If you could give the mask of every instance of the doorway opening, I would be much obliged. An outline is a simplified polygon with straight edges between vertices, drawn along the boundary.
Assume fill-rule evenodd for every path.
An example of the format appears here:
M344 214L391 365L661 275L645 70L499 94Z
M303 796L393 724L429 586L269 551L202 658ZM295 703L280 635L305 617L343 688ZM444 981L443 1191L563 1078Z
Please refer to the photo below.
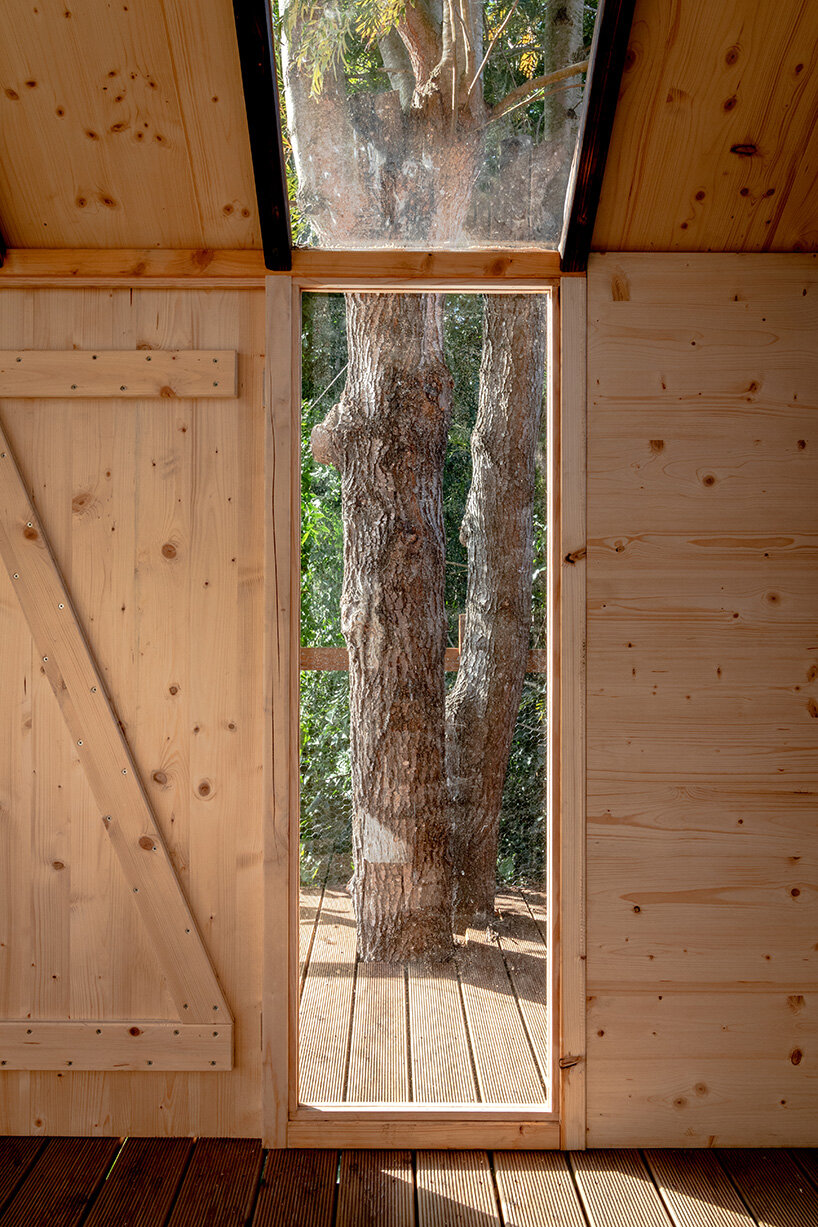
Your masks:
M547 564L549 529L549 293L351 294L309 292L302 300L301 538L300 857L298 1103L304 1105L447 1105L467 1109L534 1106L541 1115L552 1104L551 958L547 901L553 894L548 764L550 590Z

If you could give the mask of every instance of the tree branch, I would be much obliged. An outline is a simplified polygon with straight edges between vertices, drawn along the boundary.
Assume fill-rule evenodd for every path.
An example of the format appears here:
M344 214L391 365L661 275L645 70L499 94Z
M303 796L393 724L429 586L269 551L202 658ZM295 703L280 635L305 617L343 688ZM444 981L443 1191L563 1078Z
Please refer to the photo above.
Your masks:
M408 53L417 86L421 87L428 81L442 54L440 34L426 4L421 0L417 0L413 3L407 3L402 17L397 27L398 32Z
M514 3L492 39L482 61L473 78L469 87L467 96L470 96L488 60L495 45L513 14L518 6L519 0L514 0Z
M516 106L529 95L542 89L548 85L582 73L588 70L589 61L586 60L524 82L506 95L502 100L493 107L490 113L490 119L497 119Z

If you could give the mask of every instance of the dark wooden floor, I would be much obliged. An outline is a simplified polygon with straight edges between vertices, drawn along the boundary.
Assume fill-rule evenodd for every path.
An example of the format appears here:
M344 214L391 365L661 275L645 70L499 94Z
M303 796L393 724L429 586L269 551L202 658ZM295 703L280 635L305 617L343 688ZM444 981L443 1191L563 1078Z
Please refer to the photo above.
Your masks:
M76 1139L0 1138L0 1227L313 1227L657 1227L818 1227L818 1151L587 1151L565 1155L555 1152L264 1151L256 1141L212 1139Z

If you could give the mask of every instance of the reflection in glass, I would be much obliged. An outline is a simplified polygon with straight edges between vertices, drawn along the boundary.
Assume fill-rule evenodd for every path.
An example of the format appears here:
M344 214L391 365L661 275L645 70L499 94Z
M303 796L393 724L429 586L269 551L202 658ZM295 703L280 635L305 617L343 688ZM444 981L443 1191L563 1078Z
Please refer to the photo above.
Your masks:
M546 1099L545 794L546 675L544 350L547 298L541 295L304 295L303 325L301 810L302 964L300 1095L302 1101L543 1103Z
M279 0L278 18L286 108L286 143L293 201L293 227L297 244L330 247L449 247L533 244L554 249L560 236L568 177L575 148L596 0L440 0L339 0L332 4L303 0Z

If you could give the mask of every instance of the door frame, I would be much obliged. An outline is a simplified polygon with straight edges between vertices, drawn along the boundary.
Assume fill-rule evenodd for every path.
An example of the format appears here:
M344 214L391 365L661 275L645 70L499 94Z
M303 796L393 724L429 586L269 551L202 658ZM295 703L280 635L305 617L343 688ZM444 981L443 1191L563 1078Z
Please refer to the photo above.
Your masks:
M265 687L268 737L264 864L264 954L262 1014L264 1145L269 1147L356 1148L410 1147L517 1149L583 1148L585 1144L585 603L586 542L586 286L585 277L506 277L485 263L476 276L474 253L450 253L445 275L407 276L399 253L382 253L378 274L371 273L371 252L366 275L349 276L356 253L344 253L341 275L336 253L314 253L309 276L275 274L268 276L265 406L268 424L266 568ZM300 567L300 391L301 293L356 291L547 292L550 296L548 344L548 479L549 723L548 806L550 825L548 877L548 1017L557 1020L550 1047L549 1085L554 1088L548 1111L516 1106L449 1105L442 1107L333 1105L327 1108L297 1104L298 1053L299 765Z

